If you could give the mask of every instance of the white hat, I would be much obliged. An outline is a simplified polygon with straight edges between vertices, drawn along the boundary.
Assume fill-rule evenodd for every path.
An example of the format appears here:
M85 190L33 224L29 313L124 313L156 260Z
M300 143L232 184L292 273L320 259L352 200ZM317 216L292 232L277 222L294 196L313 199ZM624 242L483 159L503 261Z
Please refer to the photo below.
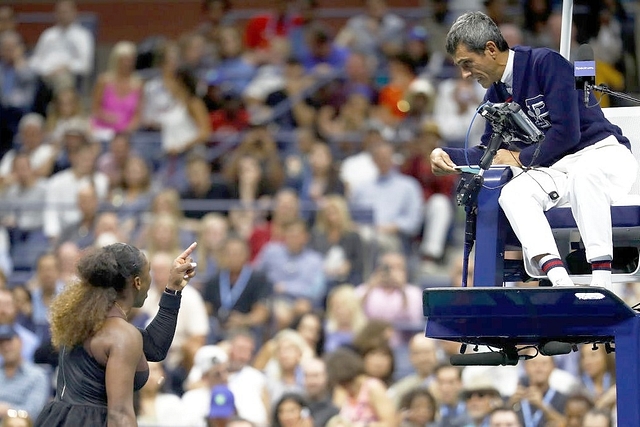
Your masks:
M192 368L189 373L187 380L187 383L193 383L199 381L205 373L206 373L213 367L219 364L226 363L228 360L228 355L221 347L214 345L205 345L198 349L194 357L194 363Z

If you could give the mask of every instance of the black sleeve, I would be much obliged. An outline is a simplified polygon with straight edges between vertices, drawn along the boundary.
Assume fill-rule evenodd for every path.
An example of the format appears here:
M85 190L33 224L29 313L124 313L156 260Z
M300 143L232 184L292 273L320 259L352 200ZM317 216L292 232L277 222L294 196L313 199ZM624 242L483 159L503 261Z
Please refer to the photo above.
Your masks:
M153 362L158 362L164 360L172 343L175 332L181 299L181 295L170 295L163 292L159 304L159 310L155 317L145 329L139 329L143 337L143 351L147 360Z

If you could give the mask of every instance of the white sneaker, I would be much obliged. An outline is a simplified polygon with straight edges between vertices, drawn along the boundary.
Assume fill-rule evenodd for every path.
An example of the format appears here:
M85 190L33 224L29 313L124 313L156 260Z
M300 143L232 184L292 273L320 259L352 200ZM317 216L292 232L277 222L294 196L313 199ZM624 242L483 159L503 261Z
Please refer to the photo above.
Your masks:
M552 286L556 287L557 286L565 286L563 287L572 286L576 286L576 284L568 277L562 277L554 281L552 281Z

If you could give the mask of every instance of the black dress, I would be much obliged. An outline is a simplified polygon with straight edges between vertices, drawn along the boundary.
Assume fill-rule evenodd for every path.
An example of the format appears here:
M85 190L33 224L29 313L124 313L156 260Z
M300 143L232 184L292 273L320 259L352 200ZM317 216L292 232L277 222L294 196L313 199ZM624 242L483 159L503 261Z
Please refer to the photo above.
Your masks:
M105 367L98 363L85 349L81 344L71 349L62 348L60 352L56 394L55 398L44 407L35 422L34 427L74 427L85 426L96 427L107 426L107 398L105 378ZM163 293L160 302L160 308L156 316L146 329L142 329L144 353L148 361L161 361L165 357L173 339L181 296L175 296ZM138 390L143 387L149 377L149 370L135 372L134 383L134 390Z

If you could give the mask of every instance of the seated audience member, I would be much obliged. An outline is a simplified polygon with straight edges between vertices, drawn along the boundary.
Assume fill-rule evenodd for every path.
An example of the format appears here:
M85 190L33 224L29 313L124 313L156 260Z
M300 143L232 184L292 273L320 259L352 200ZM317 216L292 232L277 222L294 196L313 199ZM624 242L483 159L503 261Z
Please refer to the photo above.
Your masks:
M275 350L272 358L264 368L267 388L271 404L277 402L283 394L290 392L304 393L304 378L302 370L301 363L308 358L313 357L309 347L300 334L293 330L289 329L283 329L276 334L273 339L275 343Z
M206 47L206 39L203 35L196 32L187 32L179 37L178 41L178 45L180 49L180 57L181 65L191 70L196 78L199 86L205 82L208 71L216 65L216 58L213 57L212 52L208 51Z
M228 382L229 388L235 397L235 405L239 416L253 423L257 426L266 426L270 407L270 401L266 385L266 377L263 373L250 365L256 345L256 341L252 333L244 329L237 329L228 336L229 352L229 371Z
M435 422L437 411L436 403L435 399L429 390L425 387L416 386L410 389L403 394L398 404L398 410L401 415L401 422L400 427L422 427L430 425Z
M37 77L32 68L28 66L24 43L19 33L13 30L0 33L0 82L2 82L2 90L0 94L0 110L12 123L8 123L12 128L16 126L21 116L31 110L33 104L38 82ZM4 141L1 145L5 145Z
M309 411L315 427L324 427L331 418L339 413L339 409L333 404L331 396L332 392L328 384L328 379L325 361L319 358L306 359L302 364L302 368L304 375L304 380L305 396L307 400Z
M329 382L335 388L333 397L334 403L340 410L340 415L353 423L370 424L374 423L379 426L390 427L394 426L396 422L396 414L392 400L386 396L386 387L380 380L370 377L365 374L362 358L352 350L341 348L330 354L326 362Z
M612 423L611 414L605 410L599 409L592 409L585 414L582 423L582 427L612 427Z
M277 0L272 6L271 10L252 16L247 23L245 29L244 40L248 48L259 52L267 49L275 37L289 37L295 29L303 24L302 19L294 8L290 8L290 3L282 0Z
M61 136L59 140L55 142L56 153L52 173L55 174L71 167L71 156L78 151L79 147L85 144L91 144L95 142L92 136L88 122L77 119L71 119L64 127L61 131ZM101 148L100 144L95 144L97 155Z
M485 120L481 117L475 117L477 108L482 101L485 91L475 80L465 79L455 77L443 81L439 84L437 94L435 98L433 118L437 124L445 147L464 147L466 140L470 147L479 144L485 125ZM459 125L464 122L464 126Z
M224 243L222 252L221 267L216 275L204 285L203 296L209 316L213 316L220 325L220 330L214 331L219 339L223 339L228 330L240 327L251 328L256 332L261 330L267 323L270 313L269 304L273 291L273 285L263 272L253 268L249 262L249 254L247 244L239 237L229 237Z
M204 157L194 153L187 158L186 172L188 183L187 187L180 194L185 217L194 220L200 220L207 212L214 211L224 211L225 207L212 208L203 203L207 201L228 200L230 196L228 185L224 182L215 181L212 175L211 166ZM192 207L188 207L191 203Z
M411 58L405 53L400 53L393 56L388 59L388 71L389 81L380 90L378 101L380 108L380 113L384 117L383 122L398 125L407 115L407 102L405 98L409 91L410 84L416 79L415 65Z
M325 330L324 353L330 353L342 346L350 346L355 336L366 325L366 317L362 308L359 297L356 293L353 285L347 284L337 286L331 290L328 296L324 330Z
M422 301L422 292L418 287L407 282L407 273L406 258L399 252L389 252L381 256L375 269L366 282L358 286L357 291L361 298L364 311L368 318L385 320L393 324L408 327L417 327L423 324Z
M462 368L450 365L448 361L437 366L434 371L434 380L431 389L437 401L437 412L439 416L439 427L463 425L463 422L466 417L466 408L464 400L461 398L462 384Z
M47 253L39 257L35 265L35 276L28 282L28 286L31 292L33 312L33 319L36 329L35 333L39 336L41 343L47 342L50 337L49 324L49 308L54 298L61 292L65 285L60 275L59 261L57 257L54 253Z
M15 179L12 175L13 161L19 151L28 155L33 173L38 177L47 178L52 172L55 159L55 152L54 147L45 141L44 120L42 116L36 113L29 113L22 117L18 125L18 145L4 154L0 161L0 184L6 184L10 183Z
M7 418L10 409L26 411L30 417L36 418L49 399L51 392L50 382L45 370L24 359L21 354L22 348L22 341L18 333L13 326L4 323L0 328L0 380L0 418Z
M296 175L290 171L286 186L297 189L301 201L311 202L316 206L322 206L323 201L328 195L335 194L343 195L345 191L344 185L340 179L331 153L331 149L326 143L320 142L315 142L311 148L307 156L300 161L303 163L308 163L308 168L304 165L297 166L293 169L301 169ZM288 163L292 162L289 157ZM291 169L290 165L287 169Z
M146 131L160 131L162 115L174 108L174 104L177 102L170 88L173 84L180 61L180 54L178 45L174 42L170 41L164 41L154 54L153 64L159 71L159 75L151 77L145 81L143 88L143 108L141 118L141 128Z
M180 225L178 219L167 213L161 213L153 217L146 234L143 246L150 256L158 252L166 252L173 255L180 252L181 243L180 232Z
M324 335L323 312L319 310L315 310L301 314L295 317L288 327L298 332L312 350L313 354L318 357L322 356L324 347Z
M231 184L235 183L236 186L253 184L254 193L258 190L269 196L273 195L282 185L284 181L285 173L276 142L269 127L265 124L253 124L245 133L240 143L222 169L223 173ZM245 156L253 157L257 162L262 172L259 176L264 182L259 181L254 172L251 180L246 181L240 179L245 171L252 172L247 165L241 164L244 169L240 170L241 162L246 164ZM237 188L238 196L232 191L232 197L244 199L244 191L240 193L241 188ZM250 201L256 200L257 196L252 199L246 199Z
M161 134L163 157L163 161L158 172L161 181L164 186L175 188L179 191L186 187L186 164L187 156L194 148L202 146L209 140L211 129L206 108L203 101L197 96L197 81L192 72L185 68L179 68L175 73L174 78L166 82L171 95L175 102L171 103L170 108L160 116Z
M183 417L186 424L193 427L206 427L211 408L212 398L215 393L221 393L220 400L224 399L221 403L226 403L227 399L234 398L228 387L228 355L221 347L213 345L207 345L200 348L195 355L194 363L189 375L196 387L187 391L182 395ZM235 415L235 403L233 415Z
M198 349L204 345L209 331L209 324L207 320L206 308L198 291L190 287L185 287L182 292L181 310L178 315L175 334L165 362L165 366L172 381L171 387L174 391L181 392L182 383L193 364L194 356ZM150 319L154 317L158 309L158 302L161 296L168 278L167 276L173 261L173 255L163 252L157 252L149 257L150 271L152 282L147 298L140 311Z
M216 76L221 82L223 91L234 96L238 96L243 93L245 89L254 77L256 70L254 62L246 50L238 27L233 25L224 25L219 28L219 41L218 39L220 60L214 67L209 69L209 77Z
M326 290L325 279L322 268L322 255L307 246L309 238L306 224L303 220L297 219L284 225L284 242L270 242L263 248L255 263L257 269L263 271L274 286L274 314L279 325L285 325L289 324L293 316L308 312L314 307L320 307L325 298Z
M511 408L518 404L520 409L516 411L522 425L528 425L534 424L544 425L563 422L567 396L552 387L549 382L550 377L555 368L554 358L548 356L538 355L536 357L524 361L525 376L520 379L520 383L516 391L510 398L508 403Z
M111 187L109 199L111 207L115 210L122 225L123 233L129 235L139 228L141 224L144 212L148 211L155 193L152 182L152 172L146 161L141 157L134 155L130 155L124 165L121 185Z
M311 126L314 122L315 115L319 105L318 101L312 99L309 93L309 89L314 82L315 77L310 75L306 75L304 68L298 59L290 57L286 62L283 73L285 83L283 87L267 95L264 102L264 106L267 107L268 117L282 130L292 131L297 128Z
M264 245L271 241L282 241L284 237L284 225L289 222L301 218L300 202L294 190L283 188L277 192L273 200L270 216L269 220L255 224L248 241L251 249L251 258L254 262L256 257L260 252Z
M578 392L568 395L565 405L564 415L566 422L564 427L583 427L583 420L585 416L590 410L594 408L594 403L590 398L581 392Z
M384 142L380 127L370 121L367 125L362 141L362 147L357 153L350 155L343 159L340 166L340 178L345 183L346 189L346 193L349 199L362 185L369 185L377 180L379 175L379 171L377 166L373 159L373 148Z
M433 388L435 379L434 370L437 366L438 360L437 356L438 348L436 340L424 336L424 333L418 333L412 337L408 344L409 356L409 360L413 369L413 373L401 379L391 386L388 393L394 400L397 406L404 395L411 390L419 386L421 386Z
M0 200L4 208L0 214L0 223L6 227L9 233L11 245L11 252L16 262L18 258L36 252L31 249L46 244L43 231L43 223L42 204L46 194L46 182L33 172L28 155L24 153L18 153L13 160L13 175L15 179L13 183L9 185L3 195L0 191ZM23 265L33 261L34 257L29 257Z
M51 240L57 240L62 230L68 225L78 222L81 214L77 207L78 190L89 183L94 185L99 200L103 200L107 197L108 185L108 178L103 174L95 170L96 148L93 144L83 144L70 156L71 168L59 172L50 177L47 184L47 196L45 201L44 224L45 235Z
M229 221L226 217L218 213L213 212L205 214L199 222L199 227L197 232L198 236L196 240L199 242L195 258L198 264L199 273L195 282L192 280L191 284L197 288L204 296L204 285L212 279L218 272L221 267L220 263L224 253L224 245L227 239L230 235L230 226Z
M168 215L172 217L178 225L179 240L183 243L194 241L194 230L190 228L193 224L185 220L181 205L179 193L174 188L165 188L158 191L153 197L149 211L144 213L141 219L141 224L138 230L136 230L132 239L137 242L140 246L144 246L149 238L151 225L159 215Z
M229 196L234 199L249 203L255 202L268 201L275 194L276 190L263 170L256 155L246 154L236 158L236 164L231 166L227 171L226 179L229 186Z
M588 344L582 344L579 349L580 358L579 365L579 376L580 384L579 388L584 390L590 398L592 398L596 407L600 408L611 409L615 406L616 386L615 360L614 355L606 352L605 346L601 345L595 350Z
M503 405L503 400L498 390L495 388L493 379L488 377L483 374L480 374L471 378L464 387L462 391L462 396L466 406L466 424L462 425L483 425L483 423L488 423L490 412L495 408Z
M32 292L24 285L22 284L15 286L11 289L17 310L16 322L31 331L35 333L37 328L36 327L33 318L33 311Z
M137 415L137 422L139 427L176 427L187 426L182 409L182 403L180 397L173 393L163 392L167 374L160 362L149 362L149 378L144 387L140 390L139 395Z
M18 323L18 307L13 294L10 289L2 288L0 291L0 327L9 326L20 336L22 360L34 362L34 354L41 343L37 335L26 327ZM2 357L0 357L1 362Z
M426 122L422 127L417 152L405 161L401 171L417 180L421 186L424 203L424 225L420 247L420 255L430 261L442 261L444 257L447 243L447 237L454 219L454 204L453 199L457 177L453 175L445 176L435 176L431 170L430 161L430 154L441 142L438 126L432 122Z
M109 143L108 150L100 155L97 160L97 169L109 178L109 189L121 187L124 179L124 171L125 165L130 156L136 155L131 146L130 135L125 133L116 133Z
M313 423L308 414L308 404L302 394L297 392L287 392L281 396L281 398L273 405L272 427L313 427Z
M380 247L387 250L408 251L412 238L416 236L423 221L423 198L418 182L412 177L399 173L393 163L394 150L392 145L388 143L379 143L372 148L372 156L379 172L378 179L356 189L351 195L349 200L355 208L369 208L373 210L374 221L371 239Z
M343 46L336 45L328 28L321 24L313 22L305 32L305 44L300 59L307 73L314 74L321 77L337 76L344 70L347 59L349 55L349 50Z
M40 36L30 59L30 64L43 80L49 89L54 90L62 86L75 85L84 78L88 77L93 70L94 61L95 41L89 30L83 27L77 18L78 14L75 0L58 0L55 7L55 25L45 30Z
M394 373L396 365L394 351L388 343L385 343L358 350L363 360L364 369L367 376L378 379L387 387L391 386L394 380Z
M105 72L99 75L93 90L92 109L92 126L94 135L99 139L107 141L111 139L116 132L132 132L138 129L140 123L142 104L142 81L135 72L136 47L133 43L121 41L113 47L109 56L108 68Z
M56 92L52 100L47 107L46 124L46 132L50 135L51 141L55 144L60 145L65 130L72 126L76 126L80 124L84 127L89 128L89 123L82 101L80 93L73 87L66 87Z
M61 280L66 284L77 278L77 272L76 265L81 256L81 250L77 245L71 242L64 242L57 247L56 252L59 262Z
M70 224L63 228L58 239L58 243L70 242L75 244L80 248L84 249L94 244L97 236L96 231L99 214L99 202L96 190L91 184L87 184L78 189L77 202L77 206L81 215L78 221Z
M324 256L323 264L328 290L342 283L361 283L364 265L362 241L354 225L345 199L338 195L328 195L324 199L316 216L311 238L310 246Z
M499 407L492 410L489 417L489 427L523 427L516 413L513 409L506 407Z

